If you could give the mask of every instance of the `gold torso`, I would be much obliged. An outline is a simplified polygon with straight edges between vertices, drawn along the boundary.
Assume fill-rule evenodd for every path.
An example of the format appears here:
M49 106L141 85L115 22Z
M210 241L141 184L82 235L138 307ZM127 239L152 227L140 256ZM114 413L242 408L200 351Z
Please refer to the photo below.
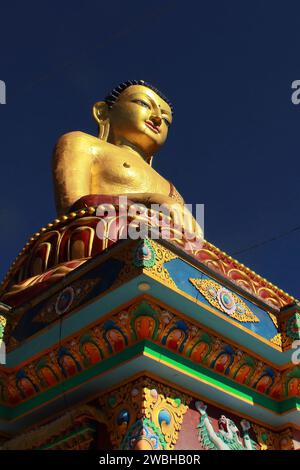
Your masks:
M140 193L156 193L168 196L170 192L170 183L160 175L146 162L137 154L128 148L116 146L106 142L102 142L97 138L97 154L94 159L92 165L91 194L108 194L112 195L117 194Z
M124 194L156 194L168 198L170 194L170 183L155 171L138 153L127 147L120 147L101 140L94 136L79 131L75 131L62 136L55 149L53 161L58 211L62 213L67 212L72 205L81 197L91 194L119 195ZM164 199L156 201L160 204Z

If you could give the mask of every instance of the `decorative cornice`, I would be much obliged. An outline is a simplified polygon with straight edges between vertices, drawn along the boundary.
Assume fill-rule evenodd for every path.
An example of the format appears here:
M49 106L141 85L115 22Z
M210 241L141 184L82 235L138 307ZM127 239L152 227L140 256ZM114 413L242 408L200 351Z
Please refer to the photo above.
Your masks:
M295 396L295 388L297 384L298 376L291 372L295 369L288 369L283 372L253 357L248 353L211 333L203 327L179 314L175 314L153 301L144 300L121 309L70 337L54 347L50 351L35 357L32 361L18 367L12 371L4 370L0 384L2 402L13 405L23 402L62 382L76 375L80 375L83 371L145 339L162 346L185 358L194 363L215 371L220 377L225 376L246 389L253 389L276 400L283 399L289 396Z

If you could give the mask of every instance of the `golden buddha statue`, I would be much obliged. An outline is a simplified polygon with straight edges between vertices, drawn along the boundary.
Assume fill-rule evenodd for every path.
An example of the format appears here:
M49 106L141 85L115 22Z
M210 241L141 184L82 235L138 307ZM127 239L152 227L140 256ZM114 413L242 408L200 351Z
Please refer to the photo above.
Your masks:
M122 238L131 238L132 233L140 238L139 225L150 229L150 236L167 239L193 254L197 254L202 246L203 237L202 230L185 205L182 197L172 184L152 168L153 156L166 141L173 114L172 107L167 98L151 85L143 81L127 81L117 87L101 102L97 102L93 108L93 114L99 126L99 133L97 137L78 131L67 133L60 138L55 148L53 159L53 168L57 209L59 217L35 234L26 245L13 264L3 283L0 298L12 306L24 301L25 292L29 298L63 277ZM107 219L102 207L115 208L114 214ZM126 204L128 209L125 219L121 213ZM138 212L142 204L142 212ZM145 230L147 238L149 230Z
M60 138L55 148L53 163L57 210L59 214L66 214L78 200L89 195L127 196L130 201L142 203L146 205L157 204L167 206L172 214L172 209L176 213L177 221L185 225L185 229L202 237L201 229L193 218L190 212L184 208L184 200L172 184L152 168L153 156L166 141L169 127L172 123L172 106L168 99L151 85L143 81L126 81L117 87L101 102L97 102L93 108L93 114L99 126L99 136L97 137L78 131L67 133Z

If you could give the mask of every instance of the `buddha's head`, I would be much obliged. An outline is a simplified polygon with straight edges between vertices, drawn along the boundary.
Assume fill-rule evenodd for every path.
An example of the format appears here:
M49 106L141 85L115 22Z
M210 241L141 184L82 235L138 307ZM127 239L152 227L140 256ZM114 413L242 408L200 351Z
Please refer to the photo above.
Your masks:
M93 108L93 114L99 126L99 138L100 138L116 145L129 144L140 150L150 163L151 156L164 144L167 137L169 127L172 122L172 107L167 98L151 85L141 80L139 81L128 81L123 83L118 86L106 97L104 102L97 102Z

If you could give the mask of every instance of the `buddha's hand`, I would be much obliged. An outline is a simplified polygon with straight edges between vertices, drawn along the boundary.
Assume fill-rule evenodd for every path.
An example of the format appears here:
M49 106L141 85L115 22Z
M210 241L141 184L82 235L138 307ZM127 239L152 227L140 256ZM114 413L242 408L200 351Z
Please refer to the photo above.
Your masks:
M158 194L153 194L150 198L151 207L155 209L155 205L158 205L157 210L165 214L170 217L175 227L181 232L184 237L184 239L190 241L192 246L196 249L200 249L202 245L203 237L203 230L193 216L186 206L175 201L170 197Z
M202 229L191 213L184 204L180 204L170 197L159 193L133 193L121 195L127 197L128 199L137 204L141 204L153 210L153 211L163 213L166 217L164 227L167 225L171 218L172 225L176 228L176 239L181 235L181 238L184 242L185 249L195 251L199 250L202 246L203 236L203 231Z

